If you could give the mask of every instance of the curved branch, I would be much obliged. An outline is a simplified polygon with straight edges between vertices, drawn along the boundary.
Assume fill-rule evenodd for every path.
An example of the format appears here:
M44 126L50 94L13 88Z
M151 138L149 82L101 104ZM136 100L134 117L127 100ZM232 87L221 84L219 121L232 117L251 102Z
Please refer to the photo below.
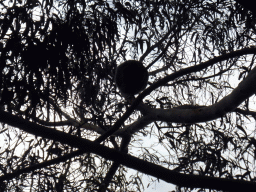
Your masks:
M176 78L195 72L205 69L214 64L218 62L226 60L232 58L248 54L255 54L256 52L256 48L246 48L241 50L240 50L229 53L224 54L218 57L216 57L208 61L195 66L190 67L183 69L168 76L160 80L153 84L142 92L134 101L132 104L120 119L118 119L112 128L111 128L103 134L96 140L100 142L101 142L118 130L119 128L123 123L132 113L135 109L140 103L143 99L145 97L151 93L152 91L161 86L164 85L170 81L174 80ZM186 115L190 115L189 114L194 111L188 110ZM174 111L172 112L178 113L184 112L182 111ZM171 112L169 115L170 117L167 118L169 122L169 118L170 118L173 113ZM221 114L214 117L218 117L217 118L223 115L224 114ZM181 119L177 119L179 123ZM183 118L182 118L183 121L185 119Z
M32 134L64 143L74 147L76 147L85 152L91 152L101 156L107 159L124 165L128 167L150 175L163 180L169 183L172 183L180 186L198 188L206 188L236 192L243 191L253 192L256 188L256 183L247 181L227 179L210 177L206 176L192 175L188 175L175 172L155 164L142 160L130 155L109 148L99 144L99 143L80 138L69 134L45 127L36 124L15 116L3 111L0 111L0 122L4 122L12 126L17 127L27 132ZM5 179L0 176L0 183Z
M195 123L208 121L216 119L221 117L227 113L233 111L245 100L251 96L256 93L256 66L248 75L231 93L215 104L207 107L202 107L195 109L180 109L176 108L170 109L156 109L152 110L151 115L152 120L156 120L180 123Z
M183 118L182 122L187 119L187 122L191 122L191 120L196 119L196 121L204 121L207 116L215 115L215 117L210 117L211 119L220 117L222 115L235 109L243 100L247 98L255 92L256 88L256 83L254 82L256 78L256 69L253 69L249 74L247 78L242 82L239 85L232 93L213 106L196 109L171 109L166 112L165 110L163 118L162 116L161 118L162 112L157 110L158 114L151 116L154 110L154 114L156 110L152 109L151 115L147 114L147 118L151 117L151 123L153 120L154 121L153 117L157 120L160 118L167 119L165 120L170 121L178 122ZM92 152L100 155L105 158L115 161L117 161L120 159L113 157L109 156L109 154L105 154L105 150L112 150L95 143L73 136L67 134L59 131L44 127L27 121L18 117L13 116L3 111L0 111L0 121L8 124L12 126L18 127L25 131L35 135L51 139L65 143L69 144L72 146L79 147L81 150L77 153L86 152ZM137 98L133 104L128 110L123 117L118 120L114 127L115 128L125 120L137 106L142 99L143 99L144 95L149 94L153 90L155 86L161 86L162 82L196 70L205 68L216 62L222 58L233 57L245 54L255 53L256 49L245 49L238 51L213 59L215 62L212 61L212 60L205 63L182 70L163 79L147 89ZM185 186L184 183L180 183L179 181L168 181L161 177L161 174L159 175L149 171L141 169L142 168L136 166L136 163L131 165L125 161L119 162L129 167L133 168L150 175L155 176L169 182L183 186ZM187 184L186 186L202 187L201 184L196 186ZM109 131L104 137L108 136L108 134L115 131L113 128L110 133ZM201 114L201 119L199 118L198 114ZM6 178L1 177L0 179L4 180ZM156 166L153 163L152 166ZM146 121L149 123L150 121ZM113 154L114 156L117 154ZM132 158L136 158L131 156ZM162 109L155 109L160 110Z

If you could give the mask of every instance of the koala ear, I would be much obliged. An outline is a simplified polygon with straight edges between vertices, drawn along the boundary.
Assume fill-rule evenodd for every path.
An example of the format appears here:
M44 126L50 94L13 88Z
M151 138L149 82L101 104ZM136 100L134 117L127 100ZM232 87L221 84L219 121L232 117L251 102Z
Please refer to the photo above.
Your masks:
M118 66L116 72L115 76L115 80L116 84L120 91L124 96L131 96L136 94L145 89L147 85L148 79L148 74L147 70L140 61L130 60L125 62Z

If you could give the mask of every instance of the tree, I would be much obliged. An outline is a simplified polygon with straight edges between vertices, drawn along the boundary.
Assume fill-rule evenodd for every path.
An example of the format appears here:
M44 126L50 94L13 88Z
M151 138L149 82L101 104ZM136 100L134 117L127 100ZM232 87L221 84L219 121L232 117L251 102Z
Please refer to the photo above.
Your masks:
M128 177L126 173L129 168L177 185L177 190L210 189L229 191L255 191L256 187L254 169L256 141L253 124L255 117L254 94L256 90L255 45L255 15L233 0L207 0L159 1L155 0L127 1L93 1L5 0L0 2L1 7L0 24L1 102L0 119L2 123L1 134L2 139L0 173L1 191L20 191L29 189L39 191L142 191L144 187L139 173ZM114 83L115 70L117 65L127 60L137 60L143 62L149 73L149 80L146 89L131 99L124 98ZM150 136L153 147L146 147L144 140ZM168 152L164 154L159 149L164 149Z

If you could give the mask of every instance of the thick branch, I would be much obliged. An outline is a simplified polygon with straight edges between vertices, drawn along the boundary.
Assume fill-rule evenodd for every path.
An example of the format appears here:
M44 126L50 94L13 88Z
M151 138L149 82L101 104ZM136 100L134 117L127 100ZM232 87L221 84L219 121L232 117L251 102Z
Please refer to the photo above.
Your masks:
M204 176L192 175L181 174L167 169L149 162L145 161L124 153L119 152L113 149L108 148L96 142L94 142L71 135L52 129L44 127L12 115L4 111L0 111L0 122L4 122L12 126L17 127L29 133L46 138L61 142L80 149L85 152L91 152L99 155L106 159L111 160L124 165L128 167L163 180L167 182L186 187L203 188L207 188L230 191L234 192L243 191L253 192L256 188L256 183L237 180L226 179L209 177ZM0 176L0 182L4 180Z
M119 128L123 123L131 114L140 103L145 96L149 95L152 91L161 86L164 85L170 81L172 81L177 78L194 72L200 71L209 67L216 63L232 58L237 57L248 54L255 54L256 52L256 48L246 48L244 49L221 55L201 64L186 68L172 74L160 80L153 84L142 92L135 100L132 105L131 105L123 116L119 119L117 121L113 126L113 127L99 137L99 138L96 140L101 142L118 130ZM174 114L183 112L183 110L181 111L174 111L172 110L168 118L167 117L167 121L171 121L168 119ZM194 111L188 110L186 114L189 115ZM217 117L219 117L223 115L222 113L221 115L217 115ZM178 122L181 122L180 118L178 118ZM154 117L158 118L159 117L153 116ZM193 115L196 116L197 118L197 115ZM208 106L207 109L209 109ZM184 119L183 117L182 120Z
M193 109L156 109L152 110L151 117L152 115L152 121L155 120L171 122L182 123L195 123L208 121L216 119L221 117L227 113L233 111L245 100L251 96L256 93L256 66L248 75L231 93L215 104L211 106Z

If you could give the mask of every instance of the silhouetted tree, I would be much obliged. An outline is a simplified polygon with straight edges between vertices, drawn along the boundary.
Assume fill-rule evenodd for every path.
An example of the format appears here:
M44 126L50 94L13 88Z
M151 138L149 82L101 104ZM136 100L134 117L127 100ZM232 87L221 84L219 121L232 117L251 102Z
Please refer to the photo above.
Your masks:
M128 1L46 0L1 0L0 5L0 122L2 122L0 138L2 142L0 152L0 191L95 191L143 191L142 174L126 175L129 168L176 185L178 190L185 191L212 189L228 191L255 191L256 187L254 170L256 138L254 121L256 116L254 95L256 91L255 44L255 21L254 9L246 5L247 1L217 0L132 0ZM117 66L128 60L138 60L148 69L149 78L146 89L131 98L124 98L115 84L115 73ZM136 78L131 74L131 83Z

